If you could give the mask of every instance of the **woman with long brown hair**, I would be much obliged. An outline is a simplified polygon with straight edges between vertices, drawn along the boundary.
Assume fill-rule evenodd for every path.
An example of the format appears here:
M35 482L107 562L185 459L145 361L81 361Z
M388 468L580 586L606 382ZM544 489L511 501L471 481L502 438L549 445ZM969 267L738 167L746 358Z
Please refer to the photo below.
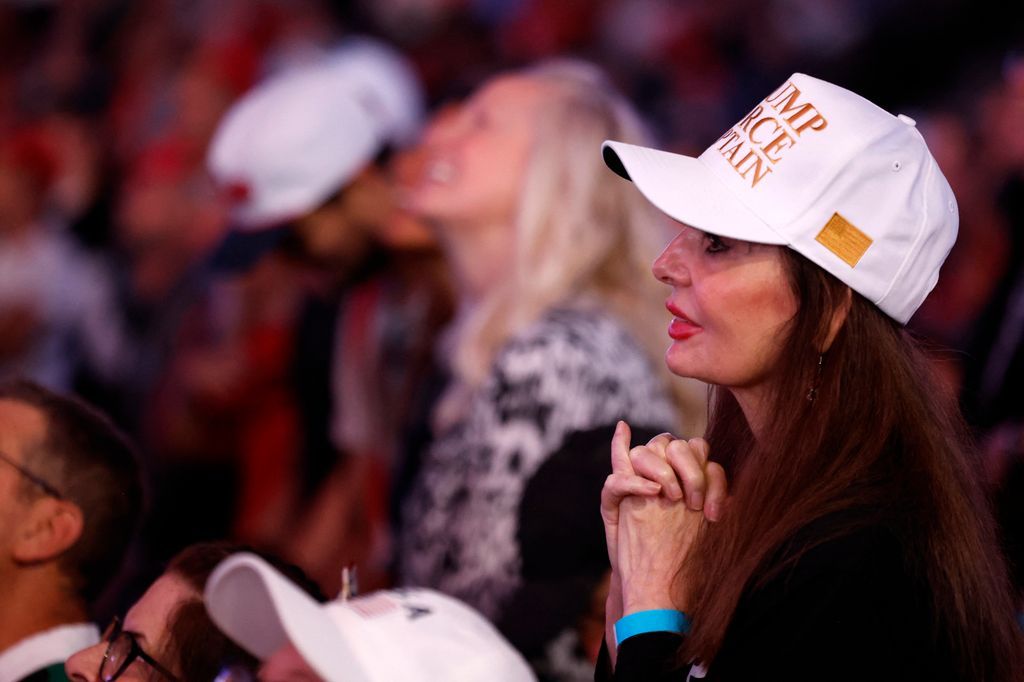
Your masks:
M630 450L628 426L621 424L612 444L612 472L601 501L613 572L607 612L606 653L598 680L1012 680L1024 675L1022 648L1004 564L956 403L935 381L920 348L903 326L931 290L958 229L955 198L910 118L890 115L852 92L797 73L696 159L613 142L604 145L605 161L683 227L654 264L655 277L671 286L668 366L675 373L714 385L707 439L680 440L664 435Z

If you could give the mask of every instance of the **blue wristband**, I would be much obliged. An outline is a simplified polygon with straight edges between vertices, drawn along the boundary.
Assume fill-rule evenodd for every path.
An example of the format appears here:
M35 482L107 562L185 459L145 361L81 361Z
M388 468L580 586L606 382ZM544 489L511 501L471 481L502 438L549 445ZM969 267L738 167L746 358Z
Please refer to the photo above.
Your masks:
M616 646L620 645L624 640L635 635L650 632L672 632L685 635L690 629L690 620L684 612L668 609L657 609L636 612L625 616L617 621L614 626Z

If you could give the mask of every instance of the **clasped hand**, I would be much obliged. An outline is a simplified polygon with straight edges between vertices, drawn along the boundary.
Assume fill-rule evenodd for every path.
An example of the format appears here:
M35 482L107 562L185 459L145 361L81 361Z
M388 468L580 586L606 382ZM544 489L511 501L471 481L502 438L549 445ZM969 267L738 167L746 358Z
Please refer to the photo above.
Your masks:
M720 520L726 502L727 486L725 472L719 464L709 461L709 445L702 439L681 440L667 434L657 436L644 445L630 448L631 431L625 422L619 422L611 444L612 472L602 489L601 508L612 571L606 618L609 636L611 625L623 615L647 609L685 609L686 591L677 584L677 575L703 524Z

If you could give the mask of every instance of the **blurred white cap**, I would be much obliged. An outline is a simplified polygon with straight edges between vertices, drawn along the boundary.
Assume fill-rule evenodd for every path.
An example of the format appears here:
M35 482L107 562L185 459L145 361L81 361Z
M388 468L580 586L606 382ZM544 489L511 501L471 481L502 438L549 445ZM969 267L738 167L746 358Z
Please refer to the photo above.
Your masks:
M235 641L262 661L290 642L306 662L327 682L518 682L536 682L528 665L487 620L462 602L428 589L414 589L381 591L346 601L319 604L262 559L251 553L238 553L223 561L208 579L204 599L214 624Z
M243 96L224 116L210 145L206 164L215 180L232 202L232 219L237 229L252 231L274 226L310 213L350 181L387 146L406 144L414 139L422 119L422 97L415 74L394 50L369 39L353 39L314 64L290 68L265 80Z
M383 136L389 143L399 147L408 145L415 141L423 124L425 115L424 95L420 80L408 60L393 48L382 42L367 37L353 37L331 52L327 60L338 73L339 80L354 92L361 103L371 110Z

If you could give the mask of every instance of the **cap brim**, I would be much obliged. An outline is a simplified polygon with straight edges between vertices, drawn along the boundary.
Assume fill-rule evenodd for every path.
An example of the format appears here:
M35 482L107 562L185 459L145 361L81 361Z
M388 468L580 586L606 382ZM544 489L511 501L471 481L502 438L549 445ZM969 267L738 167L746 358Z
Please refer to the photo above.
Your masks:
M307 662L327 681L339 679L339 674L354 682L368 682L358 660L323 607L261 558L251 553L238 553L221 562L208 579L204 597L206 607L214 623L235 642L261 660L265 660L287 643L292 643Z
M657 208L675 220L708 233L751 242L769 244L788 243L751 211L698 159L668 152L614 141L605 141L602 146L603 158L608 167L622 177L633 182L644 196Z

